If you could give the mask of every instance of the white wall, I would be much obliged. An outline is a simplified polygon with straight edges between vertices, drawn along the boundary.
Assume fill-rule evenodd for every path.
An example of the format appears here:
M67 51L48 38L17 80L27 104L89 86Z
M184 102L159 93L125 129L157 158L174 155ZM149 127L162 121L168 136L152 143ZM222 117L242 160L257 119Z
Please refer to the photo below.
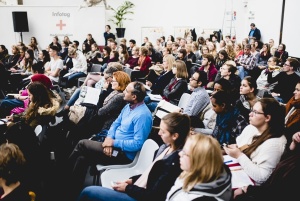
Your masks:
M132 20L128 20L123 24L126 28L125 38L130 39L132 38L136 40L138 45L142 43L142 27L162 27L164 36L173 35L175 27L194 27L198 30L205 29L222 29L225 8L233 2L233 10L237 12L237 15L235 24L237 37L237 41L241 41L245 37L247 37L250 27L250 23L254 22L261 31L263 41L266 42L272 37L278 44L279 35L282 0L208 0L187 0L183 1L165 0L153 0L149 1L141 0L131 0L136 6L134 10L135 14L131 16ZM38 5L42 6L68 6L66 5L79 6L84 0L55 0L49 1L43 0L39 0ZM97 31L97 35L93 34L94 37L102 38L102 40L96 40L100 46L103 44L103 35L104 27L97 22L103 19L98 19L88 23L93 24L93 29L87 30L78 29L76 32L81 32L85 35L90 32ZM105 24L110 24L114 32L115 26L108 20L113 13L110 11L105 11ZM114 8L122 4L123 0L107 0L107 3ZM37 1L35 0L23 0L24 5L37 5ZM252 15L249 14L250 11L254 11L254 19L249 19ZM102 10L96 10L92 15L96 15ZM88 22L85 19L81 24L82 25ZM244 2L248 2L246 8ZM201 35L200 30L197 35ZM84 18L88 19L85 15Z
M34 36L37 38L40 48L45 49L52 41L53 36L57 35L61 41L65 35L69 36L71 40L77 40L81 43L85 40L87 33L91 33L96 41L100 43L104 41L102 36L104 31L105 21L105 12L103 6L87 8L83 8L79 10L78 6L4 6L0 8L0 23L1 25L5 24L5 31L0 31L0 43L5 45L9 48L13 44L15 44L20 41L20 34L14 32L13 26L12 13L14 11L27 11L29 32L23 32L23 42L28 45L31 37ZM61 20L64 25L61 30L57 25ZM87 23L85 19L91 19L92 23Z

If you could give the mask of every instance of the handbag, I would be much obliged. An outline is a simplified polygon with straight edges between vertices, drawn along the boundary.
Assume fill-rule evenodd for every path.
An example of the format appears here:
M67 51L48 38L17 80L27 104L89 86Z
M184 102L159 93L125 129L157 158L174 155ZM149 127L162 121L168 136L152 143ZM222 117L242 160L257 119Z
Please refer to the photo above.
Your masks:
M84 106L78 105L74 105L70 107L69 116L69 120L76 124L81 120L85 113L86 109L86 107Z

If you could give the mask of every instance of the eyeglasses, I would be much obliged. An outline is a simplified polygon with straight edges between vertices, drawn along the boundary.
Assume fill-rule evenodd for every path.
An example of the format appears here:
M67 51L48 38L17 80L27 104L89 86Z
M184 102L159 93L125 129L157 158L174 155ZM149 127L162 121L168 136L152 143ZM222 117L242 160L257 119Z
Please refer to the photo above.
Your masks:
M186 154L187 153L183 150L180 151L180 152L182 156L185 156L190 157L190 155Z
M283 66L291 66L289 65L285 63Z
M265 115L264 114L263 112L259 112L255 110L252 110L251 108L250 113L254 113L255 116L259 114Z

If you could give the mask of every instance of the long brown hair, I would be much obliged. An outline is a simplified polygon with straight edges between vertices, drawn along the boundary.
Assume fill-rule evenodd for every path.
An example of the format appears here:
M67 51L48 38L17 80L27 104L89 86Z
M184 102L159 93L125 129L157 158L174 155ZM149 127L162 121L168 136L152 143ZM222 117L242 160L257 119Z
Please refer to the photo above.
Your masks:
M265 116L269 115L271 118L269 122L268 123L268 127L261 135L257 136L254 137L252 142L249 146L248 148L243 151L249 158L253 152L257 149L257 147L261 145L262 143L271 138L278 138L284 135L285 125L285 107L280 105L278 101L273 98L263 98L257 101L262 105L262 110Z
M51 99L56 97L55 96L50 90L48 90L45 86L45 85L40 82L34 82L30 84L29 84L27 89L32 95L32 99L27 110L26 109L25 120L28 122L33 119L38 115L38 111L39 107L41 107L48 108L53 106Z

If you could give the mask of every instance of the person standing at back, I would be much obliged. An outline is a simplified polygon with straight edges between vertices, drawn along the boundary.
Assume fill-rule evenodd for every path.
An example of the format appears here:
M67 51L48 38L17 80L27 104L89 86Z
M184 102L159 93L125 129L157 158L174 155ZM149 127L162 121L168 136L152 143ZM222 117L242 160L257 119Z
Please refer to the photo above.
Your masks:
M250 31L248 35L248 38L251 39L255 39L256 41L260 41L261 37L261 34L259 29L257 28L256 27L254 23L251 23L250 26Z
M110 32L111 28L110 25L106 25L105 28L104 36L105 40L105 46L107 46L107 40L110 38L112 38L114 41L116 38L114 34Z

